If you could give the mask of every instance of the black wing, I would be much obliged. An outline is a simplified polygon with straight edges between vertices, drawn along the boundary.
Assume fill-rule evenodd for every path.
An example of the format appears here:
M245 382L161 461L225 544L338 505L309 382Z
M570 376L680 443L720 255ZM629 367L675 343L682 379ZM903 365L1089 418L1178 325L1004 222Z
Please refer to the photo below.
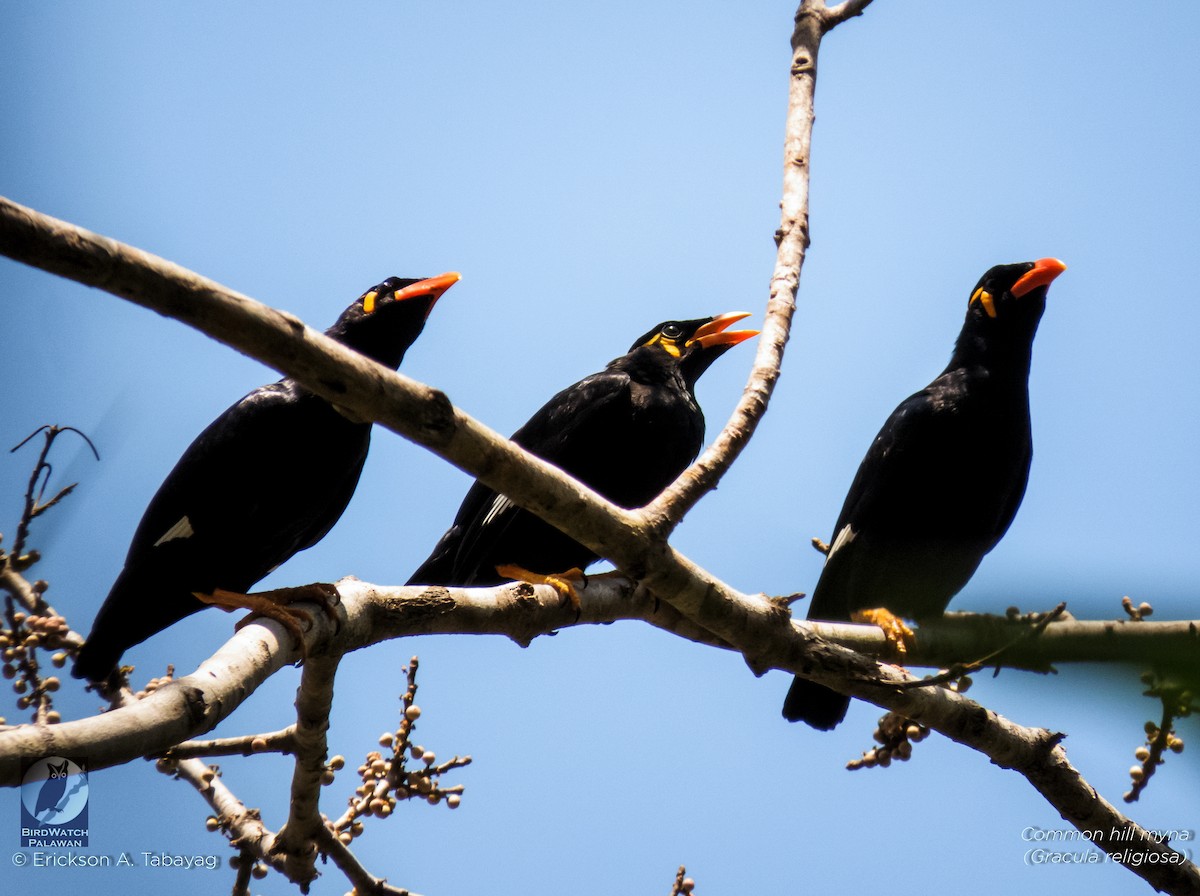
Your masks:
M835 527L831 553L814 594L811 618L846 619L851 610L885 605L894 611L919 618L941 613L952 596L965 585L984 556L1006 532L1024 495L1032 452L1026 404L997 402L985 383L972 381L964 371L953 371L904 401L886 422L860 465Z
M409 584L478 585L496 584L505 580L493 568L500 563L529 563L513 553L566 554L571 545L593 560L595 556L495 491L477 482L468 492L449 530L442 537L429 557L413 575ZM555 395L514 434L511 440L600 491L604 491L608 456L603 444L615 427L628 418L631 401L631 380L625 372L607 369L582 380ZM550 567L536 571L558 572L575 565L586 566L587 559L559 567L557 555L545 557Z
M94 680L107 674L124 650L203 607L191 593L217 589L244 591L293 554L320 541L338 519L353 495L369 446L370 426L342 418L328 403L286 380L254 390L212 422L184 453L152 499L134 535L125 566L101 608L74 670L76 675Z
M229 586L217 582L214 587L247 588L293 554L319 541L339 518L354 491L366 457L370 433L369 425L353 423L336 413L329 404L285 381L258 388L215 419L185 452L149 504L131 544L127 565L168 560L172 565L199 572L201 567L215 567L214 576L236 578Z

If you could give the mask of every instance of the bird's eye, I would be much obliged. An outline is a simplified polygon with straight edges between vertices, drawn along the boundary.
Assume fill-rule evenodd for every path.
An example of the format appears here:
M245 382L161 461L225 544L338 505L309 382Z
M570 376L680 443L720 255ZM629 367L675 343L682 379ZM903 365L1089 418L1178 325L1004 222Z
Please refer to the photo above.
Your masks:
M662 336L669 339L677 339L682 336L683 332L682 327L675 323L668 323L662 327L661 332Z

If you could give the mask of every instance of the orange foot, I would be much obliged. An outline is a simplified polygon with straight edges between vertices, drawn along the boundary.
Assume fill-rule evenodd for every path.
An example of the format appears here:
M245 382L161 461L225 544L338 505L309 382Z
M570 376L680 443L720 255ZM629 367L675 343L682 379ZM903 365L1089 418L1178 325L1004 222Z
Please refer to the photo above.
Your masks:
M581 611L581 602L579 594L572 580L579 580L582 585L586 585L586 576L581 568L576 567L561 573L546 575L535 573L516 565L504 564L496 566L497 573L504 577L534 585L542 584L549 585L559 592L563 599L572 605L578 615Z
M204 603L219 607L227 612L231 612L242 609L251 611L251 615L238 622L235 628L239 630L258 616L264 616L276 620L291 633L302 653L306 653L303 622L311 629L314 621L310 612L290 605L299 602L314 602L320 604L325 614L334 621L338 621L336 607L341 602L337 590L331 584L315 583L310 585L285 588L253 594L242 594L217 588L210 594L193 592L194 596Z
M895 615L890 611L883 607L859 610L851 613L852 622L872 623L880 627L887 641L892 644L902 658L906 655L909 644L913 643L914 633L901 618Z

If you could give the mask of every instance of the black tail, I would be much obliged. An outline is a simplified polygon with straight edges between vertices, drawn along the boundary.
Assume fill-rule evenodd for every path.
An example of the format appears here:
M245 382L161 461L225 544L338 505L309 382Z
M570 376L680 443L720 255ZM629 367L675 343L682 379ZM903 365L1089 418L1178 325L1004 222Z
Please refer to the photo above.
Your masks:
M98 639L94 636L89 638L80 650L72 670L73 677L93 681L103 681L114 670L123 652L123 648L110 639Z
M206 606L189 592L161 585L165 577L159 569L151 569L147 572L131 572L126 568L118 577L96 617L89 635L78 655L72 670L73 677L94 681L103 681L114 670L125 651Z
M127 648L149 636L153 631L145 630L141 610L146 601L141 597L141 582L126 568L121 572L97 614L85 643L78 654L71 672L74 677L95 682L105 680L114 669Z
M831 730L844 719L850 702L849 698L814 682L796 676L785 699L782 712L784 718L791 722L802 721L818 730Z

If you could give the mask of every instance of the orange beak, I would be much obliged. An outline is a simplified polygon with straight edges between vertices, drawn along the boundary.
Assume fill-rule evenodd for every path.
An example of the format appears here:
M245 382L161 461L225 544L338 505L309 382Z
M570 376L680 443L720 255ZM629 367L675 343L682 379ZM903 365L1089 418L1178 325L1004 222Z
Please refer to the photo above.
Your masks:
M699 343L703 349L719 345L725 345L732 346L758 335L760 331L754 330L744 330L730 331L726 329L734 323L750 316L750 312L731 312L715 316L711 321L696 330L688 344Z
M450 272L419 281L395 292L392 300L397 302L416 297L433 296L426 313L426 320L440 296L462 278L458 272ZM373 293L364 298L364 310L368 313L374 311L375 297Z
M1036 288L1042 286L1046 286L1053 282L1068 267L1058 259L1049 257L1036 260L1032 269L1025 274L1008 290L1014 297L1019 298Z
M394 296L394 301L401 301L408 298L430 295L434 296L435 302L447 290L461 279L461 275L456 272L450 272L420 281L396 292Z
M461 275L455 272L450 272L420 281L394 293L392 301L400 301L409 298L432 295L433 299L427 311L431 311L438 298L449 288L461 279ZM377 291L370 291L362 297L363 310L366 314L374 313L378 296Z

